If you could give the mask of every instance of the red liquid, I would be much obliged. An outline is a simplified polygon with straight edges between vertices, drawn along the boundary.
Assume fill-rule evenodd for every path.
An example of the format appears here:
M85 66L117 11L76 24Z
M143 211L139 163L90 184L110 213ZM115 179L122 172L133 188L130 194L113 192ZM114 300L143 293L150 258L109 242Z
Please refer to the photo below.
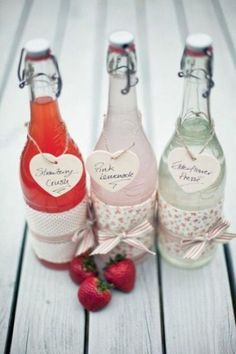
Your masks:
M32 177L29 168L30 162L33 156L39 153L38 149L32 141L28 138L21 157L20 170L21 183L24 196L26 203L32 208L36 210L49 213L62 212L70 209L76 206L81 201L82 201L86 193L86 181L85 168L83 171L82 177L75 187L66 193L58 197L53 197L40 187ZM42 152L52 153L55 156L60 156L64 151L66 143L66 131L60 115L57 102L49 97L41 97L31 102L31 120L29 129L29 133L34 139L36 141ZM68 141L68 150L64 153L72 154L78 157L83 162L81 154L73 140L69 136ZM43 261L46 265L50 265L50 262ZM63 266L58 264L59 269Z

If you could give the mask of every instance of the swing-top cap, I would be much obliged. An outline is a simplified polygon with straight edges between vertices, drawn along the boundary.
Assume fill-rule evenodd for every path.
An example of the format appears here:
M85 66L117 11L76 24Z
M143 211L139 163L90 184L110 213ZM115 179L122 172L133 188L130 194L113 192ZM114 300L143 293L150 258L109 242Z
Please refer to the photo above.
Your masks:
M25 44L25 48L27 57L31 57L32 59L36 59L47 56L50 52L50 44L48 40L41 38L37 38L35 39L30 40Z
M202 33L194 33L196 34L191 34L187 37L186 42L186 49L191 52L201 54L202 52L202 54L208 50L212 51L212 39L209 35Z
M128 48L132 50L134 50L134 38L133 34L127 31L115 31L117 32L113 32L109 37L109 45L110 49L115 49L115 48L119 50L119 49L124 50Z

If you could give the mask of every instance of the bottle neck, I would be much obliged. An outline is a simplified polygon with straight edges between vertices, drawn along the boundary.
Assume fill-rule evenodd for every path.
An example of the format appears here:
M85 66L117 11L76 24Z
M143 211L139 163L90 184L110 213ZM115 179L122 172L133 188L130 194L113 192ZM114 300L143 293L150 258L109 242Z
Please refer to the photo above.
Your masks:
M26 60L25 65L25 71L26 81L29 86L30 99L33 103L33 101L40 101L46 98L51 101L56 100L57 91L58 87L58 77L57 72L54 61L51 57L49 57L42 60Z
M30 100L31 118L31 123L40 123L40 127L47 126L47 127L52 126L56 124L56 122L61 122L61 119L56 95L58 86L57 71L53 60L50 56L46 58L41 60L34 60L26 59L25 64L25 74L26 82L29 87Z
M52 97L48 96L44 96L46 97L38 97L30 102L31 122L32 123L38 123L42 125L44 124L48 126L48 125L51 121L51 126L57 122L61 122L62 120L60 113L59 106L57 100Z
M30 113L31 118L29 128L29 135L35 140L39 147L39 149L34 143L34 146L39 154L40 151L52 153L56 156L60 155L65 150L67 142L67 132L61 117L57 100L58 84L57 74L53 60L49 57L44 60L26 60L25 73L26 82L29 87L30 97Z
M181 112L178 122L178 127L184 135L192 137L196 136L208 134L213 128L213 124L210 111L210 87L209 74L207 68L209 58L205 57L196 58L190 57L184 58L185 62L185 66L183 71L184 81L184 87L183 100Z
M191 77L187 77L189 78L185 78L184 87L183 101L182 106L180 117L181 117L181 124L190 116L196 115L196 117L201 116L206 120L207 120L209 124L211 123L210 102L210 97L205 97L203 96L207 89L207 80L201 80Z
M126 87L127 83L127 79L126 75L116 74L118 75L110 75L109 82L109 88L108 111L108 117L112 118L118 115L123 115L130 114L133 116L137 116L138 109L137 108L137 104L136 87L130 87L128 94L122 94L121 90ZM135 81L135 77L131 75L131 81Z

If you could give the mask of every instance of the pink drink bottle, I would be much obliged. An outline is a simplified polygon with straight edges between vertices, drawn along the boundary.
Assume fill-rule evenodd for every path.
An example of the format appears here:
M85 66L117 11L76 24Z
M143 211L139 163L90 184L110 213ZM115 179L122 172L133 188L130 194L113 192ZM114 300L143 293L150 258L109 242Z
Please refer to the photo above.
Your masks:
M112 248L108 246L109 255L122 252L136 260L142 258L146 252L143 247L139 248L141 242L148 249L152 248L155 233L153 225L156 197L157 167L155 155L142 127L141 116L137 108L136 85L138 81L136 77L136 55L133 35L125 31L114 32L110 37L107 58L107 68L109 75L109 88L108 109L105 117L103 130L95 147L95 152L99 151L116 156L118 153L118 158L112 161L117 163L118 168L113 169L112 164L105 170L107 181L117 177L119 186L119 176L127 176L119 165L124 159L127 166L131 166L134 155L139 164L134 179L123 182L124 186L117 191L111 190L104 184L98 183L98 179L91 178L91 192L97 224L98 242L104 239L99 237L99 231L108 241L108 233L112 237L117 239L117 245ZM125 242L121 235L126 236L126 241L129 237L136 241L134 246L131 241ZM150 223L152 227L144 227L145 221ZM136 227L139 235L134 237ZM87 163L89 170L94 167ZM139 231L144 228L143 232ZM107 253L107 248L104 253Z

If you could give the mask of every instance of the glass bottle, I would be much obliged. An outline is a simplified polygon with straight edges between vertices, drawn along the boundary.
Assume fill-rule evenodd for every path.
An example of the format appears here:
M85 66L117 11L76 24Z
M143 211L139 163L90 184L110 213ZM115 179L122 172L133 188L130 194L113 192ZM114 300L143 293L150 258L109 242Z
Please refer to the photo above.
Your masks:
M99 229L108 228L119 233L121 227L114 221L109 223L103 222L97 203L98 200L111 208L116 205L124 215L126 207L137 205L144 203L155 194L157 178L157 168L155 155L142 127L141 116L138 110L136 92L136 85L138 81L136 77L136 55L133 35L125 31L120 31L112 34L109 39L109 44L107 58L107 70L109 74L109 92L107 113L104 120L103 130L95 147L95 151L100 150L112 153L119 151L129 150L137 156L139 161L139 169L137 175L128 185L116 192L108 190L99 184L92 177L91 182L91 190ZM125 244L121 244L112 252L125 251L129 256L129 251ZM135 250L135 256L132 258L142 258L144 252ZM126 218L126 230L134 225L138 221L128 222ZM153 235L152 240L147 242L147 247L151 247L153 242ZM153 214L153 203L151 209L151 214Z
M216 247L211 241L197 257L186 257L188 248L192 246L192 241L198 237L206 235L221 217L225 182L225 160L222 148L216 136L210 110L210 94L213 86L212 75L212 61L213 57L212 40L207 34L191 34L187 39L181 63L180 77L184 77L184 95L181 113L176 124L176 129L161 158L159 169L159 248L162 255L169 262L177 266L189 268L197 267L205 264L213 258ZM190 242L184 244L187 238ZM212 163L214 171L210 169ZM213 176L211 180L209 176Z
M62 243L59 251L61 259L66 260L58 262L42 257L40 249L40 240L49 235L37 235L35 228L42 224L42 230L49 227L50 220L54 223L51 227L55 226L55 232L57 232L56 222L64 223L63 232L70 231L72 226L66 225L70 218L74 219L78 213L76 208L84 199L86 195L86 179L82 156L78 148L69 135L61 116L57 99L60 94L62 84L58 66L55 57L51 54L50 45L45 39L35 39L28 42L22 52L19 65L18 74L21 88L28 84L30 93L30 121L28 127L28 134L27 141L22 153L20 163L20 174L21 184L25 201L27 206L26 211L28 224L32 235L32 243L37 256L47 265L63 267L69 262L75 245L71 246L69 251L63 256L63 246L67 247L69 245ZM64 154L76 157L81 162L82 170L80 173L81 176L75 186L64 193L58 188L58 196L52 195L39 184L33 177L30 169L30 165L33 158L40 153L43 157L46 157L43 169L39 170L43 179L43 174L50 173L50 169L54 163L59 163L52 157L59 157ZM63 174L59 182L48 179L47 184L55 183L56 188L58 185L63 188L63 181L70 183L65 178L67 173L59 164L55 174ZM23 72L21 74L21 64L25 53ZM48 248L52 247L52 241L48 240ZM48 155L44 154L51 154L48 162L47 159ZM53 256L56 260L56 250ZM55 238L61 234L56 234Z

